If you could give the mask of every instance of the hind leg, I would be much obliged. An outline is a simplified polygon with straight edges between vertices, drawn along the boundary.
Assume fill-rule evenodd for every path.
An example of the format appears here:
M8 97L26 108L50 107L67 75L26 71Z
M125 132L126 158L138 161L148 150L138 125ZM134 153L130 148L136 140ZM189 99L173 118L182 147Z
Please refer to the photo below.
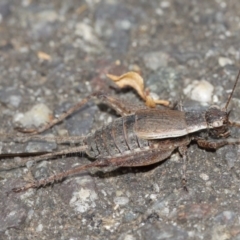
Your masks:
M132 114L137 110L140 108L146 108L146 106L141 106L143 107L132 105L131 103L130 105L125 102L120 100L120 99L99 93L95 93L87 97L80 102L75 105L59 116L59 117L55 118L43 126L38 129L34 128L17 128L17 130L21 132L28 133L28 136L39 134L45 131L55 125L61 122L75 112L81 108L90 101L92 100L106 104L113 109L119 114L122 116L126 116Z
M172 151L160 151L154 150L156 151L146 152L140 152L133 155L126 156L122 157L117 157L110 159L99 159L94 162L91 163L86 165L77 167L55 175L48 177L48 178L33 182L25 185L25 186L17 188L14 188L13 191L17 192L24 191L30 188L36 188L43 187L49 184L53 184L55 182L61 181L62 179L67 177L71 175L77 174L89 169L96 167L102 168L105 167L115 167L113 166L122 167L129 167L144 166L153 164L161 161L169 157L172 153Z

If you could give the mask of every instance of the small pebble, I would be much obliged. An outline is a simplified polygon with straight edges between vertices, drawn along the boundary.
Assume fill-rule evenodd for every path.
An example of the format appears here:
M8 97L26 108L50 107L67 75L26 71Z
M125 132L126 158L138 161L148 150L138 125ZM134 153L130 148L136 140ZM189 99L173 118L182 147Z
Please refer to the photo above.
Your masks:
M36 229L36 232L41 232L43 229L43 225L41 224L39 224Z
M205 181L208 181L209 180L209 176L207 174L203 173L202 173L198 176L201 176L199 177Z
M123 240L136 240L136 238L132 235L128 234L124 236Z
M129 198L125 197L115 197L114 199L114 203L118 205L124 205L128 204L129 200Z
M146 54L145 54L143 58L145 64L147 68L151 69L151 70L155 71L159 68L162 67L166 67L168 64L168 60L169 56L166 53L162 52L150 52Z
M48 122L50 122L53 117L52 112L45 104L41 103L34 106L27 112L23 114L24 113L18 113L14 116L14 120L12 120L16 123L20 123L22 127L38 127L47 123Z
M170 7L170 3L167 1L162 1L160 4L161 8L169 8Z
M93 28L89 25L83 22L80 22L76 24L75 34L78 36L82 37L84 41L89 43L97 45L100 44L99 41L99 40L94 32Z
M227 211L224 211L215 216L214 219L217 223L229 225L233 224L237 217L237 215L234 211L230 211L226 210Z
M78 213L83 213L95 208L97 203L98 196L93 183L93 179L91 177L85 176L87 177L82 177L76 178L73 180L75 188L77 185L78 187L72 192L71 193L71 188L69 188L69 184L68 184L63 187L68 186L68 190L70 190L69 195L71 196L69 200L69 203L72 208ZM66 190L62 189L62 190L66 195Z
M0 90L0 102L4 104L12 106L16 108L19 106L22 100L22 98L21 94L18 90L11 88L5 88Z
M221 67L223 67L227 65L232 65L233 63L233 61L231 59L223 57L219 57L218 62Z
M236 159L237 159L237 157L235 153L236 152L227 152L225 156L225 161L226 159L227 164L230 169L234 167Z
M188 86L183 90L184 92L184 94L188 95L189 98L196 101L203 103L207 103L211 102L212 98L211 98L214 87L210 83L205 80L200 80L202 81L193 81L193 83Z
M42 141L44 142L38 141L31 141L33 142L28 142L27 147L26 145L25 151L29 153L38 152L50 152L56 149L57 148L57 144L54 142L46 142Z

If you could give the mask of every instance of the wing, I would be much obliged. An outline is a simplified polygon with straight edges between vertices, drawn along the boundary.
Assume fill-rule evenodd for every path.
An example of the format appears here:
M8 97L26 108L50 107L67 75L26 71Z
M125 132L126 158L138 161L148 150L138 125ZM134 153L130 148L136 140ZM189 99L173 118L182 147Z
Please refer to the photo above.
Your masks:
M176 137L183 136L188 134L187 126L185 118L185 113L181 111L173 110L146 109L136 111L135 117L135 121L134 128L135 133L139 138L148 139L156 139L171 138Z

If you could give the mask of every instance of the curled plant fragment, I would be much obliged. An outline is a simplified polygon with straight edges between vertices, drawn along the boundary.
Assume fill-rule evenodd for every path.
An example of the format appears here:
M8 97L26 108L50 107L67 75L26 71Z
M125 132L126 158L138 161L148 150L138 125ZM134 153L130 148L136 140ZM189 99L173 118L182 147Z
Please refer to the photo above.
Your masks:
M149 91L147 91L144 87L144 81L143 79L138 73L134 72L128 72L120 76L113 75L111 74L107 74L107 78L108 77L117 84L118 87L122 88L127 87L131 87L136 90L136 91L140 97L144 100L147 106L152 108L157 107L155 106L159 104L161 105L168 106L170 105L169 101L166 100L154 99L151 97Z

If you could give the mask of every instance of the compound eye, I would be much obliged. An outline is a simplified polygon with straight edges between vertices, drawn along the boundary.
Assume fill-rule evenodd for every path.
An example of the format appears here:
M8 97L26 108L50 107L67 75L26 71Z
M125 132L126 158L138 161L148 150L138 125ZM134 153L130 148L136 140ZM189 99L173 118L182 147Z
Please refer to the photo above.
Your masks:
M219 127L223 125L223 122L221 121L217 121L213 123L213 127ZM221 118L221 120L222 120L222 119Z

